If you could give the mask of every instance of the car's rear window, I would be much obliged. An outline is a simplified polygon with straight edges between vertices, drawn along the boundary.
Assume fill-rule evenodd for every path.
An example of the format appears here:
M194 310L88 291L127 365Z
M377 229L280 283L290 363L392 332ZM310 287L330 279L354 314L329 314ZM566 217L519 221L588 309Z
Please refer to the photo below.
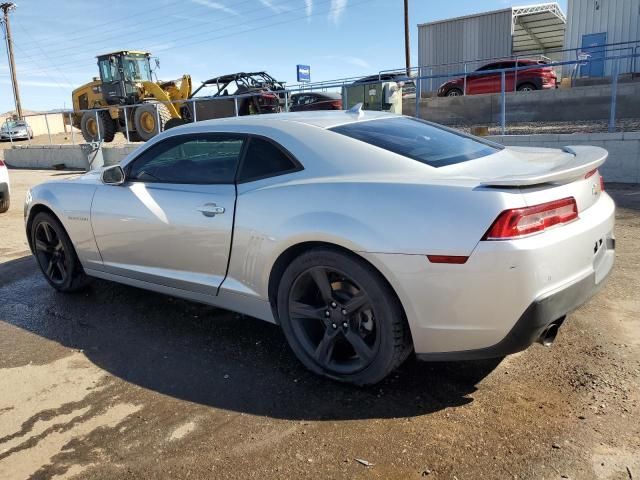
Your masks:
M407 117L397 117L350 123L331 128L330 130L418 161L433 167L440 167L460 163L489 155L503 148L497 144L485 141L418 119Z

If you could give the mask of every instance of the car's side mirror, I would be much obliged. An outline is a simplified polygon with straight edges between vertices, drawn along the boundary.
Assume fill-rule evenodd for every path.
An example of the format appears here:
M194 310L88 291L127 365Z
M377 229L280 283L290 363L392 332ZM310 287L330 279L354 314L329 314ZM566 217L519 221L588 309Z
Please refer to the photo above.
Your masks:
M102 172L101 175L101 180L103 184L110 185L120 185L124 183L125 179L125 175L124 171L120 165L116 165L105 168Z

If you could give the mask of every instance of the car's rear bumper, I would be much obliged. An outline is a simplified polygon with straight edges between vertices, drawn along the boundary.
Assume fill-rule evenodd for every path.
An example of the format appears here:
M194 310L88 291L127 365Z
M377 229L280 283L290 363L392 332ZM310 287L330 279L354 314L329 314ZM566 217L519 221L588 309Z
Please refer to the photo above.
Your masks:
M552 324L562 324L566 316L586 302L602 288L604 284L603 280L608 275L613 264L612 258L615 240L610 238L611 246L611 261L604 265L606 272L600 282L596 283L596 276L595 272L584 278L567 286L561 290L534 301L528 307L505 337L495 345L488 347L463 351L441 352L417 354L417 359L431 361L447 361L470 360L502 357L511 354L524 350L539 339L545 330Z
M615 254L613 236L615 205L605 192L595 204L581 213L576 221L527 238L509 241L480 241L465 264L431 264L424 255L361 254L385 275L402 303L411 329L415 351L421 358L442 359L477 358L499 356L521 350L532 343L549 323L556 321L589 299L600 287L612 268ZM601 246L594 252L595 245L601 241Z

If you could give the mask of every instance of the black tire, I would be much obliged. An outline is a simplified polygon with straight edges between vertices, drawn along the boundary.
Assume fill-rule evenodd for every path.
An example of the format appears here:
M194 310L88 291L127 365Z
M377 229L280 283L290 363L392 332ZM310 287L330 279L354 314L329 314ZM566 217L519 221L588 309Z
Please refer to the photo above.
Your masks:
M367 263L357 257L329 248L319 248L307 252L294 259L284 272L278 288L277 299L278 316L285 335L295 355L312 372L343 382L359 385L370 385L380 381L405 360L413 349L409 328L399 301L390 287L379 273ZM321 291L319 284L325 285Z
M518 92L529 91L533 91L537 90L536 86L534 84L530 83L525 83L518 85L517 90Z
M188 122L181 118L170 118L166 123L164 129L165 127L165 130L187 124Z
M462 90L458 88L452 88L448 90L445 96L449 97L453 97L462 96L463 94Z
M166 105L156 102L154 103L144 103L136 108L133 115L135 130L143 141L147 141L155 136L165 130L166 123L171 119L171 115Z
M8 211L10 207L10 198L7 192L5 194L2 200L0 200L0 213L4 213Z
M38 264L46 280L52 287L61 292L73 292L81 289L89 283L89 278L85 273L78 259L72 243L62 225L55 216L46 212L41 212L36 215L31 223L30 238L33 251Z
M84 113L81 118L81 131L84 138L87 142L95 142L101 140L105 142L110 142L114 139L116 131L116 123L111 117L108 111L100 111L96 112L89 111Z

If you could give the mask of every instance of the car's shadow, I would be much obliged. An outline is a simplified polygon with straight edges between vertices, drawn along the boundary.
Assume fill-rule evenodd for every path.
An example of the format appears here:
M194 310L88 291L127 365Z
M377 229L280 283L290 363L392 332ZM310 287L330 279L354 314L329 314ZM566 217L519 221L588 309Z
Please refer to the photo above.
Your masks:
M373 387L359 388L341 384L315 376L302 367L288 347L279 327L221 310L121 285L97 280L84 292L68 295L55 292L47 285L34 263L22 260L13 269L27 270L19 279L5 284L0 295L0 319L71 348L81 349L91 361L111 374L133 384L173 397L228 410L287 419L319 419L323 420L410 417L470 403L478 383L499 364L499 360L462 363L422 363L411 359L384 381ZM11 302L32 301L28 314L21 308L11 308ZM0 273L8 271L11 265L0 265Z

